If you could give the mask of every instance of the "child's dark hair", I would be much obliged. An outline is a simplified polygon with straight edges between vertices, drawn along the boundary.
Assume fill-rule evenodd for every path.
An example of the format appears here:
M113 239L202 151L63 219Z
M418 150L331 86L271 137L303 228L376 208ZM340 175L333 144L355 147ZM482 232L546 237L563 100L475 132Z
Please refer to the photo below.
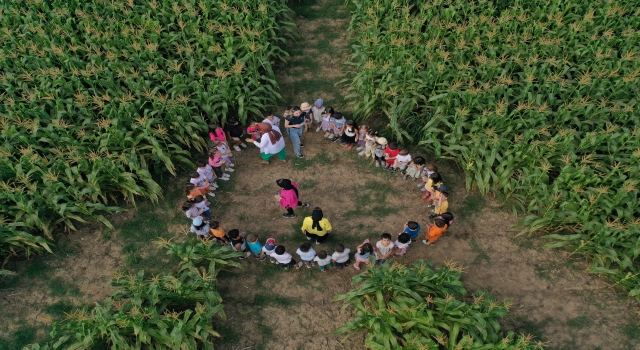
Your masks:
M434 172L437 172L438 170L437 166L433 164L430 164L426 166L427 169Z
M227 120L228 124L233 125L237 123L238 123L238 119L234 117L231 117Z
M445 196L446 197L450 196L449 195L447 191L441 191L441 194Z
M285 253L285 247L281 245L280 245L275 248L275 252L277 255L281 255Z
M413 159L414 164L420 165L424 165L426 162L425 158L421 156L418 156Z
M209 131L212 132L216 131L218 129L218 125L214 124L210 124L209 127Z
M318 257L321 259L325 259L327 256L327 252L323 250L318 252Z
M392 239L391 234L387 233L382 233L381 238L381 239L385 239L385 238L390 240Z
M207 225L207 222L203 220L201 224L197 226L195 224L194 227L199 230L200 229Z
M446 224L446 222L444 220L437 218L434 221L435 225L439 228L443 228Z
M334 115L333 113L333 117L337 120L343 119L343 117L342 113L338 112L337 111Z
M344 245L340 243L339 243L337 244L336 244L335 248L336 252L341 253L343 253L345 249Z
M390 142L388 145L391 150L396 150L398 148L398 144L395 142Z
M193 198L193 202L195 203L199 203L203 201L204 201L204 197L202 195L198 195Z
M361 246L360 250L361 254L372 253L373 253L374 250L372 245L369 243L365 243Z
M310 250L311 246L311 244L309 243L304 243L300 246L300 250L303 252L308 252Z
M203 167L206 166L207 162L205 160L201 159L200 159L196 161L196 165L199 167Z
M407 224L408 228L411 228L409 229L414 230L418 228L419 224L417 222L413 221L409 221Z
M346 125L352 127L354 129L358 129L358 126L356 122L354 121L356 120L348 120L346 123Z
M192 208L194 204L193 202L189 201L185 201L182 205L182 210L185 211L186 211Z
M195 186L195 185L191 183L187 183L185 186L185 188L187 192L187 194L196 187Z
M329 114L333 115L335 113L333 107L326 107L325 110L326 113Z
M265 118L273 115L273 114L272 110L265 110L263 114L263 115Z
M227 236L232 239L234 239L238 237L240 233L238 229L233 229L229 231L228 230Z
M434 172L428 177L431 179L432 179L434 185L443 182L442 178L438 172Z
M410 236L406 233L402 232L398 237L398 240L399 242L405 244L403 243L408 243L410 240Z
M218 229L219 227L219 222L217 221L211 221L210 223L210 227L213 229Z
M200 177L200 174L196 171L192 172L190 174L191 179L192 178L196 178Z
M453 215L449 212L446 212L439 215L439 217L443 219L447 224L453 220L454 219Z
M290 110L294 107L290 106L286 106L285 109L285 111L292 111Z

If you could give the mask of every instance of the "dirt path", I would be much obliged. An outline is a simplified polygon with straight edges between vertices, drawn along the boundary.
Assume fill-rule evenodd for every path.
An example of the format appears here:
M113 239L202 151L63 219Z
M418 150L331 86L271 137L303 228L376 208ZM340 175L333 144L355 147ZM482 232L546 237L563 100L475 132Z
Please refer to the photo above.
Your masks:
M516 220L510 212L501 210L496 202L465 191L460 171L421 153L440 167L451 193L451 210L456 215L455 224L433 248L417 243L398 261L409 264L420 259L434 260L437 264L451 259L466 267L464 279L467 290L486 289L499 299L513 298L512 314L502 321L503 329L532 334L548 343L548 349L639 349L640 335L636 321L637 303L611 288L602 280L586 273L586 264L565 259L565 253L540 248L544 242L516 237L512 227ZM236 155L236 171L231 182L222 185L214 201L213 210L226 230L237 228L258 234L263 244L267 237L276 237L291 253L306 240L299 230L302 218L311 211L300 209L298 219L287 221L271 195L277 190L275 180L282 177L294 178L300 185L302 199L322 208L335 227L335 234L327 243L313 248L330 252L338 241L353 249L363 238L377 239L382 232L397 233L408 219L423 222L426 211L415 183L405 181L381 171L315 133L305 134L304 160L292 159L289 164L257 165L258 155L254 148ZM52 321L60 319L73 307L101 301L111 293L107 284L114 271L124 268L156 271L170 265L151 242L158 237L182 240L187 223L178 209L182 199L178 191L185 177L165 184L166 200L159 204L141 203L116 220L116 230L112 231L99 227L88 227L57 243L56 255L10 266L20 272L19 278L0 280L0 349L19 349L18 345L46 338ZM345 324L352 314L331 299L351 288L350 280L357 272L352 268L321 273L315 269L284 272L274 265L250 259L244 262L246 269L222 274L218 285L226 305L227 320L215 320L215 328L224 336L215 346L219 349L363 349L362 334L342 342L330 333ZM322 97L327 105L343 111L345 91L334 86L341 78L341 64L349 56L345 33L349 17L342 0L291 0L297 12L300 38L287 49L293 54L288 63L280 66L278 76L284 101L292 105ZM287 139L289 155L292 147Z

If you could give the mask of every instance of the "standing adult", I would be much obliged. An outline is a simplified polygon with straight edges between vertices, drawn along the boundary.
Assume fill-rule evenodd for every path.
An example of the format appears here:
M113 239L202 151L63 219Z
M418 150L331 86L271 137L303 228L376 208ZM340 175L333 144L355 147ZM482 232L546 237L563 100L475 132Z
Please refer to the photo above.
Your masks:
M252 143L260 149L261 160L260 161L261 164L269 164L269 159L275 154L281 161L286 162L286 155L285 142L279 128L276 126L264 122L257 124L259 131L263 134L259 140L254 140L250 138L245 139L247 142Z
M301 147L304 147L301 140L302 135L304 126L304 117L300 108L296 106L292 108L292 114L285 117L285 127L289 135L293 145L295 157L296 156L299 158L304 158L301 152Z
M300 206L309 207L309 203L304 203L299 200L298 186L295 182L288 179L279 179L275 181L277 185L282 188L279 194L274 195L279 201L280 206L281 206L287 210L287 213L283 214L283 217L288 218L295 218L296 214L294 213L293 208Z
M328 236L332 229L332 227L328 219L323 217L323 213L320 207L315 207L313 210L312 215L304 219L301 229L306 236L309 241L315 238L316 244L320 244L326 240Z
M305 127L304 128L304 132L308 132L310 127L312 126L313 119L313 115L311 111L312 108L310 104L306 102L303 102L300 107L301 111L302 111L302 115L304 119L304 123Z

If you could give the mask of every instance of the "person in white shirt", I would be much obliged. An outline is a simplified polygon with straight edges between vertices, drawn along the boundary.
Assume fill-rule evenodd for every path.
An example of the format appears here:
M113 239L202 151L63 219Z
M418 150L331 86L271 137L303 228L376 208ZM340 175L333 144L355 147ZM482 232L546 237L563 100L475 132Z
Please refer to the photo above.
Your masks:
M408 151L404 149L399 151L398 155L397 155L393 165L393 170L396 171L401 170L399 171L404 172L409 163L411 162L412 158Z
M380 265L385 263L387 259L391 256L394 251L394 245L391 240L391 235L388 233L383 233L380 240L376 243L375 249L376 261L376 265Z
M322 250L323 251L318 252L318 254L314 259L314 260L318 265L319 269L323 272L325 272L327 267L331 267L332 256L328 255L326 251Z
M286 270L288 270L289 266L293 266L296 265L296 262L291 255L292 254L287 253L285 247L281 245L280 246L275 247L274 252L271 256L273 258Z
M204 160L199 160L195 162L198 167L197 172L203 177L209 181L210 188L209 196L215 196L215 193L213 193L218 187L215 181L216 177L212 167Z
M280 124L280 118L274 115L271 111L267 111L264 115L265 119L261 122L266 123L271 124L271 125L279 128Z
M323 112L324 114L326 108L323 105L323 99L319 98L314 102L314 106L311 109L313 116L314 122L318 125L315 131L318 132L321 130L321 124L323 120Z
M269 164L269 159L275 154L281 161L286 162L286 151L284 138L283 138L279 128L268 123L259 123L258 127L261 133L263 133L260 140L254 140L247 137L246 141L253 144L260 149L261 160L260 161L261 164Z
M314 259L316 255L316 251L312 248L311 249L311 244L307 243L304 243L298 248L296 252L300 257L302 261L298 263L297 268L299 269L304 264L307 268L311 268L313 264Z
M411 242L411 238L410 237L407 233L403 232L399 234L398 238L394 243L394 254L397 256L401 256L405 254L407 249Z
M332 261L335 265L337 268L341 269L346 266L349 266L350 262L349 256L350 250L349 248L345 248L343 244L337 244L335 248L335 252L333 253L331 257Z

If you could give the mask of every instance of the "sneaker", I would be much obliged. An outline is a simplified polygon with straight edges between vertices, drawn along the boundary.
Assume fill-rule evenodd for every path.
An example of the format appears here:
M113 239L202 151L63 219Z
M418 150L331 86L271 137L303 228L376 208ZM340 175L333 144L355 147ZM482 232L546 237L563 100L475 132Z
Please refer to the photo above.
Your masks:
M235 145L233 147L235 151L236 151L240 152L241 150L241 148L239 146Z
M430 243L425 240L422 240L422 243L426 245L434 245Z
M305 147L304 143L301 142L300 145L301 149L303 147Z
M305 207L310 207L310 203L302 203L301 207L302 206Z
M226 165L229 167L233 167L236 165L233 163Z
M426 188L424 187L422 188L421 189L422 192L426 192Z
M340 144L340 145L344 145L347 143L345 141L341 141Z
M292 214L284 213L286 214L281 215L285 218L296 218L296 214Z
M222 177L218 179L225 181L229 181L231 179L228 177Z
M314 244L319 245L322 244L320 242L316 240L316 243Z
M303 263L304 262L300 262L295 265L296 267L296 269L300 269L302 267Z
M322 129L320 128L322 127L318 126L315 131L318 132Z
M313 267L309 264L305 264L305 266L309 269L311 269Z
M239 260L244 260L247 258L243 257L238 257Z
M324 135L325 138L327 138L331 136L332 135L328 132L327 131Z
M381 166L379 161L376 161L375 164L376 167L380 167Z
M260 262L264 261L268 258L266 256L264 257L256 257Z
M235 170L233 168L229 167L226 169L225 168L225 172L234 172Z
M244 142L240 144L241 147L246 148L247 146Z
M340 140L340 138L339 137L335 137L330 141L332 142L336 142Z
M274 259L270 259L270 261L272 264L276 264L278 262Z
M214 192L210 192L206 194L209 195L211 197L215 197L215 193Z
M407 175L405 175L407 174L403 175L403 180L407 180Z
M356 148L356 151L361 151L363 148L360 146Z
M358 156L364 156L365 152L364 154L364 151L362 151L358 153Z
M295 156L299 158L305 158L303 157L305 156L300 153L296 153Z
M311 240L311 238L309 237L305 237L308 239L306 240Z
M249 252L245 252L246 256L249 257L251 256L251 253Z
M418 184L417 183L417 187L424 187L425 183L424 185L424 182L422 182Z

